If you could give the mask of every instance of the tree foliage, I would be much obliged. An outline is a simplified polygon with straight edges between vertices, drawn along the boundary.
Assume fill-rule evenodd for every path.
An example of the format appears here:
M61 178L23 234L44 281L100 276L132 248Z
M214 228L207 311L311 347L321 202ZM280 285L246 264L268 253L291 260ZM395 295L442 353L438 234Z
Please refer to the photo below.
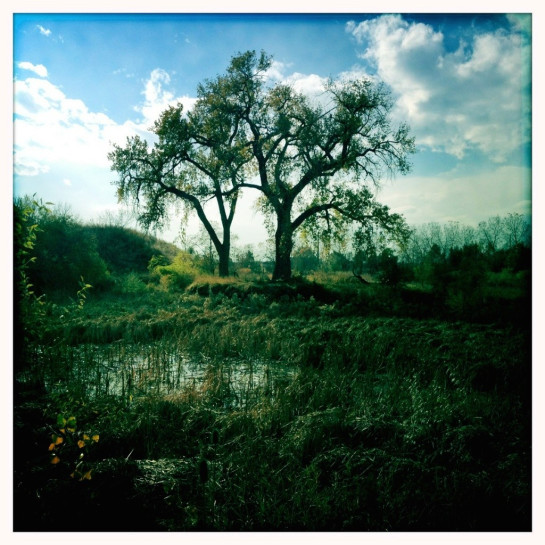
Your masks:
M402 216L390 213L388 208L376 202L371 187L377 186L385 174L409 172L408 156L414 152L414 139L409 136L409 127L404 124L392 129L389 118L392 102L386 87L367 80L330 80L324 92L329 104L325 107L313 101L287 84L267 85L266 73L273 60L264 53L246 52L233 58L227 76L244 84L227 87L231 95L227 101L243 124L248 146L257 166L258 180L255 184L244 182L241 186L255 188L261 192L262 210L274 216L276 259L274 279L288 279L291 274L290 258L294 232L308 222L320 223L329 232L346 222L375 223L390 229L400 228L404 224Z
M195 108L184 117L181 106L168 108L154 126L158 140L151 151L140 137L129 139L124 149L117 146L109 156L114 170L120 175L117 184L120 197L132 199L143 207L140 220L143 225L160 224L168 215L168 203L173 199L179 199L195 211L210 235L220 258L220 274L226 274L230 241L229 233L238 196L242 187L259 190L262 210L274 218L276 261L273 279L289 279L291 275L291 256L294 232L309 222L322 224L326 232L341 228L344 222L375 223L389 230L402 230L403 218L376 202L371 187L377 186L385 174L409 172L408 156L415 151L414 142L405 123L393 129L388 118L393 103L386 88L367 79L351 80L331 80L324 91L329 104L322 107L287 84L269 85L267 74L273 59L263 52L248 51L234 56L225 73L198 86L198 100ZM220 240L204 212L203 203L210 199L216 200L222 223L224 240ZM255 173L257 180L248 180Z
M242 149L239 122L225 102L228 93L222 89L220 80L199 85L197 103L191 111L184 113L182 104L167 108L153 126L157 140L150 149L148 143L138 136L128 138L125 147L115 146L108 156L111 162L111 168L120 175L116 182L119 198L134 202L140 211L138 221L146 228L153 226L162 227L168 219L171 203L180 203L186 213L195 212L209 235L219 257L219 272L222 277L228 275L231 240L231 226L234 216L239 193L238 188L242 181L250 158ZM210 220L205 210L205 203L215 200L221 221L221 229L217 228Z
M57 293L65 295L75 295L81 288L81 276L94 287L99 288L107 284L109 275L106 263L99 254L96 241L82 224L75 219L68 210L61 207L47 207L40 202L28 197L15 200L16 232L15 248L17 253L32 251L32 257L24 265L24 271L32 285L33 291L40 294L48 294ZM21 246L20 236L31 238Z

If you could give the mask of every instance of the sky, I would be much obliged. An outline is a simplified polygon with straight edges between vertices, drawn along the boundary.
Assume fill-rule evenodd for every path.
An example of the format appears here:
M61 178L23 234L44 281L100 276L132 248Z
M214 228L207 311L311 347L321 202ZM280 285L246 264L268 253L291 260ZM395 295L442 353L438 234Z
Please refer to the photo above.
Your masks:
M315 96L329 77L367 77L386 83L395 101L391 121L408 123L416 140L417 153L412 156L413 170L407 175L384 180L376 198L405 217L409 225L454 221L474 226L491 216L532 212L531 15L527 14L291 13L111 14L13 13L13 195L34 195L58 205L67 205L75 216L84 221L98 220L120 209L107 155L114 143L122 145L129 135L144 135L167 106L181 102L189 109L195 101L197 85L224 72L232 56L246 50L265 51L275 59L269 74L271 81L288 82L301 91ZM254 209L255 194L249 192L237 210L233 228L239 244L263 242L267 236L260 214ZM163 238L173 242L179 230L179 220L175 215ZM190 231L198 229L197 217L190 218Z

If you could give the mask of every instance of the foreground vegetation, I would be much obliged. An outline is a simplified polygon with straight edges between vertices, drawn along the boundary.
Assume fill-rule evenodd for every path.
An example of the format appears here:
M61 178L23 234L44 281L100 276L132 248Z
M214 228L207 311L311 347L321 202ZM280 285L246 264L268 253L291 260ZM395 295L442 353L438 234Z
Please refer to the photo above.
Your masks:
M51 289L49 297L37 297L29 283L31 268L24 265L37 245L27 236L27 252L20 256L20 335L16 339L14 427L14 526L18 531L186 530L527 531L531 529L531 346L529 271L479 271L477 289L468 289L468 277L438 266L426 282L364 284L349 273L322 273L290 283L270 283L264 274L250 272L222 281L195 271L196 262L175 256L146 256L142 268L116 269L106 259L103 287L76 282L71 298Z

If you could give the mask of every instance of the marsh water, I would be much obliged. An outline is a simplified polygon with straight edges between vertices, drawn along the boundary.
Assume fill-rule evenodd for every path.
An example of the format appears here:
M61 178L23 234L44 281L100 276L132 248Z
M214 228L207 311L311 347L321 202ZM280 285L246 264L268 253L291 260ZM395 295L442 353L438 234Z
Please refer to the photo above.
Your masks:
M274 397L279 388L285 388L294 378L297 369L279 362L237 357L210 358L202 354L190 354L174 345L166 343L144 344L130 344L119 342L108 345L96 345L88 344L73 346L41 347L35 354L35 360L40 369L41 378L48 392L55 393L74 391L89 397L110 396L120 396L130 402L136 399L151 396L171 399L203 396L214 397L226 408L243 407L263 397Z

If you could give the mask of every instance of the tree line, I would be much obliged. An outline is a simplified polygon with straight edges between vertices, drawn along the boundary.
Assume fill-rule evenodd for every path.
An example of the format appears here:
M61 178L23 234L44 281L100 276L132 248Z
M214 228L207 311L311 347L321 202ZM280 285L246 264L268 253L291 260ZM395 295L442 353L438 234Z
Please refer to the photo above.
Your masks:
M183 288L199 275L215 274L218 269L218 261L205 231L187 240L183 249L112 221L83 224L74 217L66 207L49 207L30 197L15 199L14 207L15 223L16 270L24 271L24 277L37 293L64 292L72 295L77 292L83 277L92 284L94 290L108 290L131 274L134 283L152 281L165 287ZM338 239L311 238L301 231L294 241L295 246L291 256L291 265L294 273L304 277L317 272L334 273L339 272L366 278L371 282L393 285L412 282L441 291L452 271L463 271L483 279L486 273L518 272L531 269L531 224L525 216L514 212L503 216L493 216L473 227L454 222L444 224L428 223L410 228L403 244L394 246L377 229L364 238L357 229ZM232 244L229 265L232 274L265 277L274 273L274 242L269 240L268 251L250 244Z

